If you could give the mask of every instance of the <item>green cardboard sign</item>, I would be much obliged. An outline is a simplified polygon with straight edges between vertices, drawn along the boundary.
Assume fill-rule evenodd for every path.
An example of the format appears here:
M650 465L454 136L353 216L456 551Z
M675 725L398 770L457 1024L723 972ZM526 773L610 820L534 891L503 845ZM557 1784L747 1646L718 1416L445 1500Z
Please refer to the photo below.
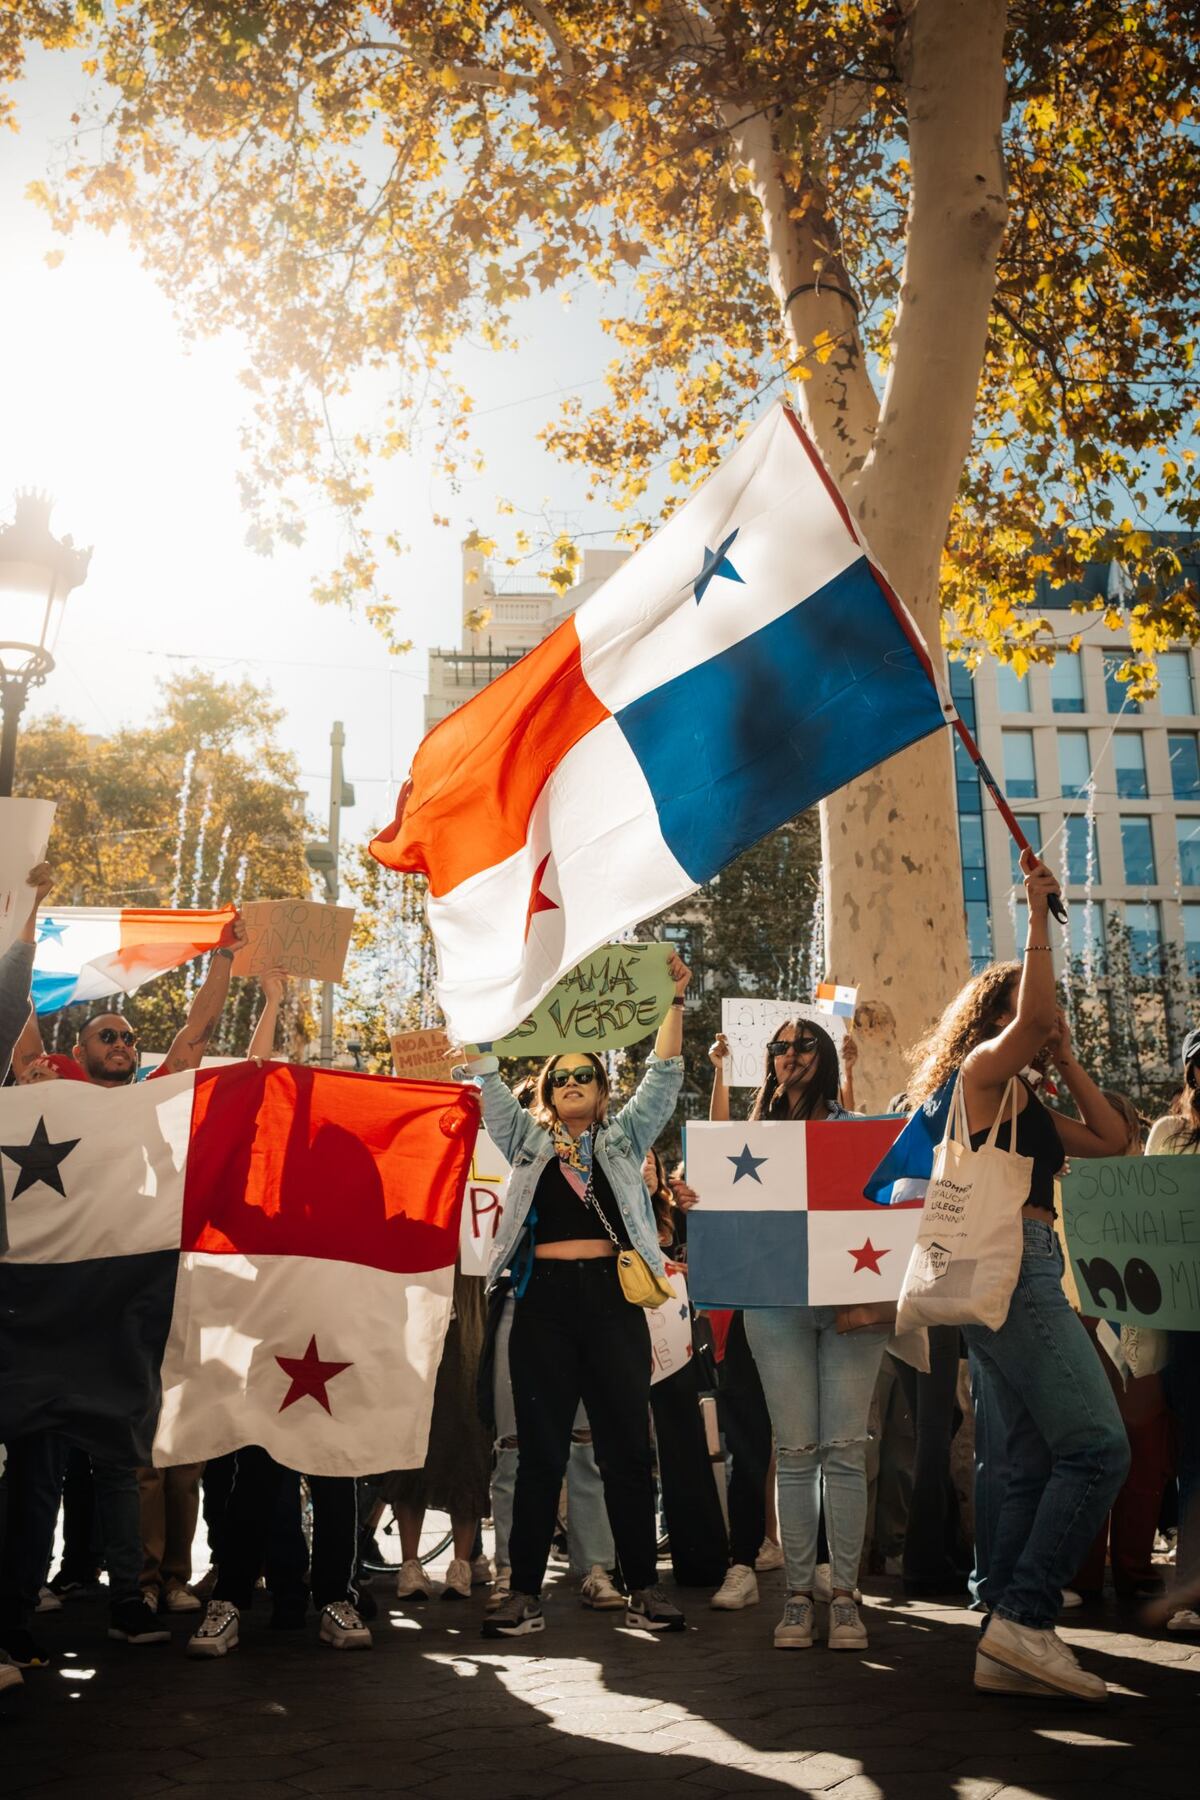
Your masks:
M667 969L667 947L659 942L602 946L560 980L532 1014L507 1037L491 1046L499 1056L546 1055L564 1052L601 1051L630 1045L652 1034L665 1017L674 995L674 983Z
M1076 1160L1062 1182L1063 1222L1082 1311L1121 1324L1200 1331L1200 1159L1188 1156L1155 1156Z

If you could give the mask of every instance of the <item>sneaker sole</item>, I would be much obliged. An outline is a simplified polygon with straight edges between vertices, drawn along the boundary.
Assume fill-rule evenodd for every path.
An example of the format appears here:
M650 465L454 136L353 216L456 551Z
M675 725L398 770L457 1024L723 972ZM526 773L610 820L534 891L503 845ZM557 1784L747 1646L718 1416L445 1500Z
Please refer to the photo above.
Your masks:
M644 1615L631 1611L626 1611L625 1623L627 1627L657 1633L684 1631L686 1622L682 1616L676 1620L654 1621L647 1619Z
M783 1638L776 1635L773 1639L773 1647L778 1650L792 1650L809 1648L813 1647L814 1641L813 1636L801 1637L793 1637Z
M1017 1674L1028 1680L1039 1682L1044 1689L1054 1694L1077 1700L1086 1704L1102 1704L1109 1698L1107 1690L1100 1694L1083 1693L1074 1688L1040 1675L1034 1675L1027 1669L1002 1655L998 1655L980 1645L979 1656Z
M482 1629L482 1636L486 1638L513 1637L535 1633L544 1629L544 1617L539 1617L532 1619L527 1619L516 1625L510 1626L499 1624L493 1620L485 1620Z
M215 1659L226 1655L238 1647L238 1640L236 1636L232 1641L222 1641L204 1642L197 1644L190 1643L187 1647L187 1654L193 1658L204 1659Z
M754 1596L735 1600L722 1600L715 1595L710 1601L709 1606L711 1610L728 1611L742 1610L759 1603L761 1596L755 1594Z
M154 1644L169 1643L171 1639L171 1633L165 1629L159 1629L154 1632L131 1634L119 1628L109 1627L107 1634L108 1638L115 1641L123 1641L137 1647Z
M975 1665L974 1686L977 1691L999 1695L1057 1697L1057 1691L1034 1678L1000 1664L993 1659L980 1658Z
M618 1595L610 1599L595 1599L585 1596L581 1596L581 1605L591 1610L611 1611L620 1610L625 1607L626 1602Z
M857 1651L869 1649L869 1639L867 1635L863 1635L838 1639L831 1638L827 1640L828 1648L832 1651Z

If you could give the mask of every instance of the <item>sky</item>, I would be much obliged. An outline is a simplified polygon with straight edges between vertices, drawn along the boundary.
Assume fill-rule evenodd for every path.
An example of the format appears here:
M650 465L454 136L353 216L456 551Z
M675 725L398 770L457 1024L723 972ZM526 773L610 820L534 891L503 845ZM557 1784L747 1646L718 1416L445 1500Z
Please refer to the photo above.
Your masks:
M144 721L155 707L157 679L193 667L262 684L286 711L282 740L296 754L313 811L322 817L328 804L329 730L335 718L346 724L345 772L356 788L357 807L343 817L343 842L364 837L391 815L397 788L420 738L428 647L459 641L460 541L471 526L502 536L494 504L500 495L606 544L617 521L603 507L584 507L585 476L554 462L535 440L567 389L599 387L613 348L598 327L599 300L565 307L552 295L529 303L520 317L521 350L501 356L466 347L455 371L476 395L478 443L490 466L455 496L413 461L397 459L382 474L379 515L411 548L382 578L402 609L397 628L415 641L409 655L392 658L367 622L310 601L309 582L339 559L333 523L317 519L304 546L263 559L244 546L247 519L237 498L238 428L246 413L236 338L187 345L162 294L120 237L55 237L24 191L52 163L87 79L72 58L42 54L32 58L18 94L21 134L5 137L0 163L0 227L5 247L0 323L5 350L0 441L0 521L11 517L11 496L17 488L45 488L55 499L51 528L95 549L88 579L68 601L53 676L31 700L27 717L57 710L96 734ZM46 267L47 251L66 248L60 267ZM434 512L450 518L449 529L433 525Z

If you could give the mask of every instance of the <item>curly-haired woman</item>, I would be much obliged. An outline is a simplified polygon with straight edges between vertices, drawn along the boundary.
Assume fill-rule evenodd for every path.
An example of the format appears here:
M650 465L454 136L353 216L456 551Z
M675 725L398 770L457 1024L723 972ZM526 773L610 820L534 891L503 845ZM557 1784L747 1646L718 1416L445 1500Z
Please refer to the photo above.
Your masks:
M956 1077L963 1082L971 1144L979 1148L1005 1106L1010 1082L1018 1082L1015 1144L1007 1116L998 1133L998 1146L1031 1160L1030 1191L1023 1209L1023 1253L1019 1277L1003 1327L965 1326L986 1439L1008 1444L1002 1493L986 1462L977 1471L976 1517L992 1521L978 1592L987 1612L975 1665L975 1686L991 1693L1063 1692L1088 1701L1105 1698L1105 1683L1082 1669L1053 1629L1062 1595L1120 1487L1129 1465L1128 1443L1113 1396L1084 1330L1062 1291L1063 1256L1054 1228L1054 1181L1066 1158L1121 1155L1126 1125L1074 1058L1066 1020L1058 1008L1048 926L1049 903L1060 887L1051 871L1028 850L1021 856L1030 915L1023 962L993 965L968 981L915 1054L909 1101L918 1107ZM1043 1054L1054 1063L1080 1115L1078 1121L1045 1108L1021 1073Z

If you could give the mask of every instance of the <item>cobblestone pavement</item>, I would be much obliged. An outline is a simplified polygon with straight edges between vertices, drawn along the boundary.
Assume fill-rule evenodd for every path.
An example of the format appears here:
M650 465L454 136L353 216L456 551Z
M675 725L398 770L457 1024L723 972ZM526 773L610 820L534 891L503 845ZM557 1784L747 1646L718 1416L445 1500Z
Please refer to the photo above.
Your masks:
M338 1653L317 1644L314 1620L305 1633L272 1633L265 1605L243 1624L242 1646L224 1661L195 1663L183 1655L190 1622L176 1620L171 1645L138 1649L107 1641L103 1606L88 1602L36 1620L39 1636L57 1654L54 1668L32 1671L0 1715L0 1794L71 1800L162 1795L197 1800L295 1800L296 1796L418 1794L425 1800L482 1800L567 1795L583 1800L676 1800L683 1796L795 1794L846 1800L1102 1800L1129 1794L1193 1800L1200 1789L1200 1642L1151 1640L1115 1612L1064 1625L1064 1635L1116 1689L1107 1707L976 1697L970 1681L977 1622L967 1611L898 1600L892 1583L877 1583L867 1609L872 1645L865 1655L772 1651L770 1637L783 1589L780 1574L760 1579L762 1603L739 1614L713 1614L703 1594L689 1594L686 1634L654 1640L624 1629L622 1614L588 1613L563 1580L548 1590L546 1632L502 1646L479 1638L483 1598L401 1607L376 1583L380 1611L371 1654Z

